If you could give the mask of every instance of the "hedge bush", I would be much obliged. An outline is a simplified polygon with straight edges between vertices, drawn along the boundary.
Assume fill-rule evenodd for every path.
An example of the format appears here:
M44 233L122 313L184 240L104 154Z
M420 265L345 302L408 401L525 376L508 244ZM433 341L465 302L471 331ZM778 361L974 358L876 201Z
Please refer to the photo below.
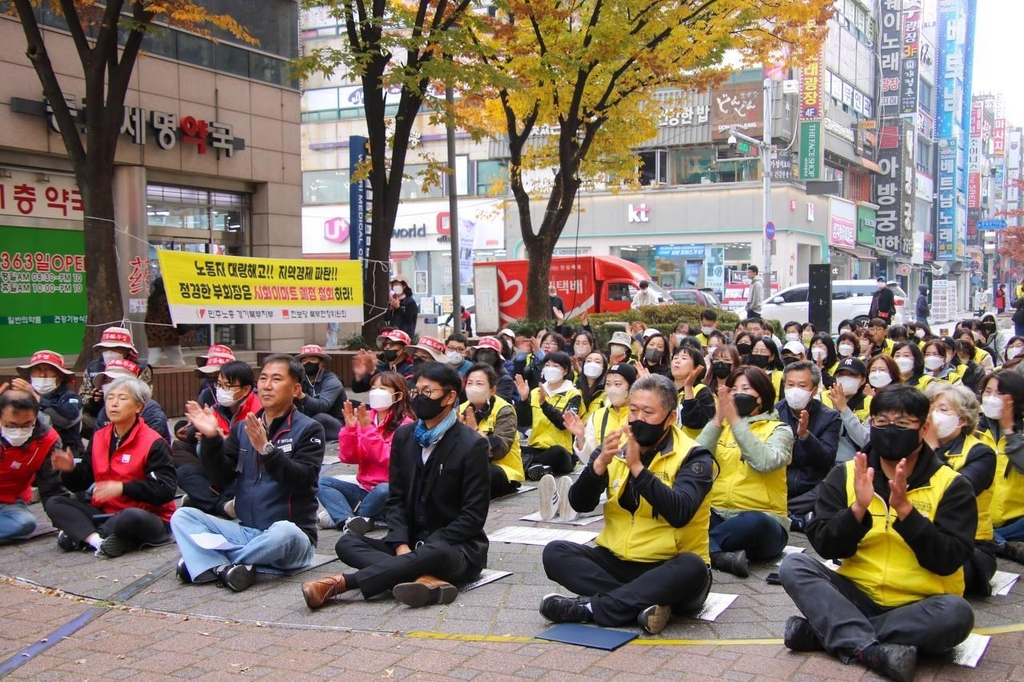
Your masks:
M670 305L648 306L637 309L630 309L612 313L592 314L589 318L590 325L601 344L607 343L614 331L622 330L630 322L639 321L667 336L673 332L679 323L686 322L696 331L700 325L700 314L705 308L701 306L689 304L674 304ZM717 308L718 320L718 328L724 332L733 330L739 321L738 314Z

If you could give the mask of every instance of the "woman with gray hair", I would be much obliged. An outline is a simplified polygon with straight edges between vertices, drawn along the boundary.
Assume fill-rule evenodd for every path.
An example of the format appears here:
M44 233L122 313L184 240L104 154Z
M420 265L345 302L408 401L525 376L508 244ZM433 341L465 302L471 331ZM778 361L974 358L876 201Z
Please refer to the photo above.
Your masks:
M99 556L117 557L146 545L164 544L171 539L169 521L175 509L174 498L177 485L169 443L140 419L140 414L151 396L151 389L142 381L133 377L118 377L103 387L105 411L112 422L97 431L77 466L69 450L56 449L51 457L52 466L61 473L62 482L71 491L82 491L95 484L90 503L69 497L51 497L44 504L45 511L59 531L56 544L65 551L90 548Z
M956 386L943 382L932 382L925 391L932 404L930 415L931 428L925 431L925 440L935 451L940 460L961 474L973 486L978 506L978 518L974 554L964 566L965 594L987 596L991 594L990 581L996 569L994 534L991 510L996 463L996 454L990 437L977 431L979 420L980 404L974 393L964 386Z

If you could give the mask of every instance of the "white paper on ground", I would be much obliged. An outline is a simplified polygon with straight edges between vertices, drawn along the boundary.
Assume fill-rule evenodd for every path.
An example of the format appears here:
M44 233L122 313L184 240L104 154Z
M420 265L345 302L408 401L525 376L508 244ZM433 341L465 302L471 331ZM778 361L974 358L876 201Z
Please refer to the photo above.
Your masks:
M996 571L990 582L993 595L1005 596L1009 595L1013 587L1019 579L1019 574L1000 571Z
M512 574L510 571L501 571L490 569L484 569L476 580L469 583L458 586L459 591L463 592L471 590L476 588L504 578Z
M791 554L798 554L804 552L804 548L799 547L786 545L783 550L783 557L777 562L773 565L781 566L782 560L787 556Z
M513 526L508 526L488 535L491 542L498 542L544 546L550 542L557 540L565 540L580 544L584 544L591 541L597 537L598 533L594 532L573 530L557 528L540 528Z
M603 519L603 515L589 516L581 516L569 521L563 520L557 515L551 519L546 521L542 519L539 512L534 513L520 518L520 520L528 521L538 523L542 522L556 524L579 526L585 526Z
M702 608L698 613L694 615L694 618L709 622L713 622L737 599L738 595L714 593L712 591L708 596Z
M215 533L204 532L202 533L195 533L190 535L191 539L201 548L209 550L227 551L239 549L243 546L228 541L223 535Z
M991 637L977 634L972 634L959 645L953 649L951 662L957 665L965 667L976 668L989 644Z

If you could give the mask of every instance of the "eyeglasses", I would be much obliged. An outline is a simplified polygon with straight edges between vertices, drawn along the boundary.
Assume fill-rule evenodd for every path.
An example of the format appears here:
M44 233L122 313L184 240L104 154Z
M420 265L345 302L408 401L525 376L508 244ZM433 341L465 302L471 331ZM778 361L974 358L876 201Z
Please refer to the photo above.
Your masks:
M911 430L919 427L920 423L918 419L907 417L902 417L892 420L882 417L873 417L871 421L871 426L882 428L893 425L901 429L907 429Z
M434 398L434 396L442 397L447 391L442 388L432 388L428 387L422 388L416 388L410 389L409 394L410 398L414 398L421 394L429 398Z
M220 382L215 382L215 389L226 390L236 390L242 387L240 384L224 384Z

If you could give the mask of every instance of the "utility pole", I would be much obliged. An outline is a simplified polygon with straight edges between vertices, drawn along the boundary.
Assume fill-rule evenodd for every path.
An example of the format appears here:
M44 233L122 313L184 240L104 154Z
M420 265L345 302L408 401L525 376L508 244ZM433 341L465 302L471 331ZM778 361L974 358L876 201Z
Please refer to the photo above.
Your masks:
M730 129L729 144L734 145L739 139L758 149L762 161L763 169L762 226L764 266L764 274L766 285L766 298L771 298L772 270L772 261L771 250L774 233L769 237L768 226L772 219L771 202L771 195L772 183L771 178L773 153L771 128L772 124L772 100L771 79L765 79L763 97L763 140L757 140L738 131L734 128Z
M445 96L449 113L446 125L447 149L447 163L450 170L449 183L449 219L452 286L452 331L463 334L463 326L461 314L460 271L459 229L458 218L458 201L456 167L455 127L454 120L454 94L450 85L446 85Z

